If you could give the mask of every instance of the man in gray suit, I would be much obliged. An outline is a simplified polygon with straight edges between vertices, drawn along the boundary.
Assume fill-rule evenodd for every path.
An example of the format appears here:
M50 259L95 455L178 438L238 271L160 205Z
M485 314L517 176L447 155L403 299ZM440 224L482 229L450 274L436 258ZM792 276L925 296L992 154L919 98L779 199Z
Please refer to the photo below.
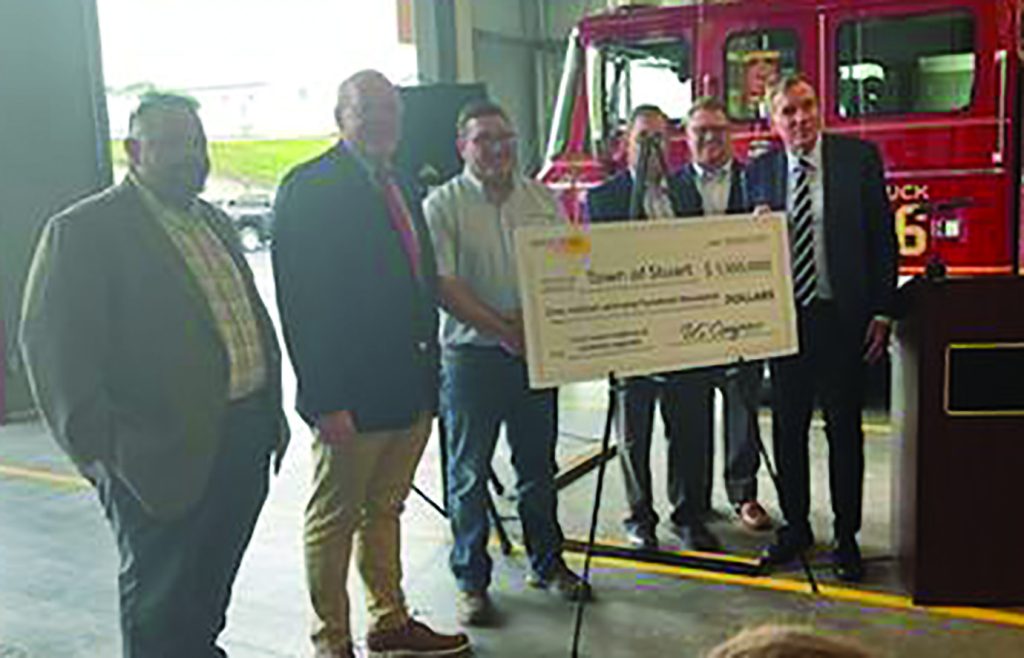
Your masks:
M123 655L132 658L204 658L227 655L217 645L235 575L267 493L270 455L282 458L289 434L280 405L279 353L274 332L228 218L198 197L209 170L205 135L193 100L169 94L146 96L132 115L125 145L131 168L125 180L74 205L47 221L28 276L20 338L36 400L56 440L95 487L118 544L121 561L119 580Z

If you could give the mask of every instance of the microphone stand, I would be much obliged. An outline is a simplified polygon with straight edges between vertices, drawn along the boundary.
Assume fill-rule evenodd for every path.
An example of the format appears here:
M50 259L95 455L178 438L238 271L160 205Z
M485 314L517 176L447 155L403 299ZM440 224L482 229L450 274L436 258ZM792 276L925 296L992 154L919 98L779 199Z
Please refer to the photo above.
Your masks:
M639 155L634 174L634 179L630 198L628 219L639 219L645 216L643 203L646 194L649 165L652 155L658 156L662 171L665 172L664 160L658 137L653 135L641 135L639 139Z

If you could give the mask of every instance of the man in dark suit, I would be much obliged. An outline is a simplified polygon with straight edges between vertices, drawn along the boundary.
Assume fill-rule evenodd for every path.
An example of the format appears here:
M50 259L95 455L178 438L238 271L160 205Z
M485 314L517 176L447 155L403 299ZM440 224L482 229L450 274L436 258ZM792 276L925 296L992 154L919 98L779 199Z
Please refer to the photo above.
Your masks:
M130 136L124 141L130 169L125 181L78 203L48 221L38 245L25 290L21 340L35 397L52 434L95 488L115 534L121 559L119 582L123 655L130 658L225 657L218 645L233 582L267 492L270 454L282 457L289 437L280 402L279 352L273 330L228 217L198 198L209 170L205 135L193 100L177 96L153 95L145 97L130 118Z
M345 138L324 154L291 170L282 183L276 199L274 270L284 335L298 378L298 412L314 429L313 453L315 468L312 496L306 512L305 535L307 575L315 616L312 638L318 656L328 658L353 656L346 579L355 537L358 567L367 591L370 626L366 641L371 653L414 655L461 655L470 649L466 635L442 635L410 617L401 588L399 515L430 432L438 400L437 279L429 234L409 186L392 171L391 162L398 143L401 109L397 92L381 73L367 70L352 75L339 88L336 118Z
M659 519L654 509L651 488L650 455L654 403L659 400L668 446L668 494L672 508L671 527L686 548L697 550L718 550L719 542L704 524L708 501L708 456L712 435L709 370L698 370L626 379L619 394L619 424L620 456L630 510L625 525L629 542L641 548L655 548L658 544L655 529ZM592 222L672 218L696 214L700 201L694 190L687 192L679 181L668 174L662 152L667 142L668 120L657 106L639 105L632 113L627 130L627 158L629 169L588 193L587 204L588 217ZM632 201L637 172L643 170L647 173L642 198ZM631 217L631 204L636 206L637 216Z
M678 172L682 194L683 216L712 216L749 212L744 167L734 159L725 104L712 97L697 99L688 113L686 132L691 161ZM757 472L760 466L758 426L756 418L751 417L762 376L763 364L759 361L710 370L713 385L722 390L724 403L725 484L728 498L741 524L751 530L766 530L771 524L769 516L757 499ZM710 507L711 484L713 477L713 446L708 445L706 506Z
M822 133L818 101L813 86L801 75L783 78L770 95L772 123L784 146L753 161L747 171L752 202L788 213L795 301L798 315L800 349L799 354L771 362L774 444L781 483L781 503L786 524L761 559L767 567L789 562L813 544L809 515L808 429L816 396L820 398L825 414L835 541L833 564L839 579L858 582L864 573L856 536L860 528L863 481L863 436L861 425L865 363L877 362L886 353L897 268L895 226L885 190L883 165L876 147L862 140Z

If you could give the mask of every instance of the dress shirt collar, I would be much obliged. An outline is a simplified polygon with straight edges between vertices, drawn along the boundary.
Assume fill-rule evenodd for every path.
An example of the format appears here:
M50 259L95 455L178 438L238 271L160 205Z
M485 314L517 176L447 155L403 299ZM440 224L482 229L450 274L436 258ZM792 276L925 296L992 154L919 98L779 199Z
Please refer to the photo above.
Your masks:
M129 170L126 178L138 191L145 206L158 217L163 218L169 217L180 221L187 217L196 216L199 207L197 199L193 199L186 208L176 207L166 203L133 171Z
M484 188L484 183L471 169L468 164L464 166L462 174L464 178L469 184L471 188L480 194L486 196L486 192ZM519 175L513 172L512 177L512 187L510 197L520 186Z
M380 177L382 172L387 173L393 172L390 164L382 165L376 164L364 155L355 144L347 140L341 139L341 146L348 152L375 185L380 185Z
M703 181L720 181L726 178L732 170L733 161L730 159L717 169L712 169L704 167L696 162L691 163L697 179Z
M801 158L810 163L812 171L819 172L822 170L822 144L824 136L820 133L812 150L807 153L801 154L788 150L786 151L788 171L793 172L797 170Z

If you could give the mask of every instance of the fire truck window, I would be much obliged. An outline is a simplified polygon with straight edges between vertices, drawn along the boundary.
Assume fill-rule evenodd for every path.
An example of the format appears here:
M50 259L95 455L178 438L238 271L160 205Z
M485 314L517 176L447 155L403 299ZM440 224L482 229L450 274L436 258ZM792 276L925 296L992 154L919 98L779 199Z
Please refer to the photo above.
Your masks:
M842 118L874 115L953 112L969 108L972 96L976 67L974 18L967 12L948 12L891 19L876 19L845 23L839 28L837 48L837 111Z
M604 50L604 96L605 136L613 135L624 126L633 107L643 104L657 104L671 119L681 119L693 102L690 45L683 40L673 40L660 42L605 45Z
M777 77L797 71L798 43L796 33L790 30L766 30L732 35L727 41L725 46L726 70L726 102L730 117L736 120L746 121L767 116L767 109L764 105L765 90Z

